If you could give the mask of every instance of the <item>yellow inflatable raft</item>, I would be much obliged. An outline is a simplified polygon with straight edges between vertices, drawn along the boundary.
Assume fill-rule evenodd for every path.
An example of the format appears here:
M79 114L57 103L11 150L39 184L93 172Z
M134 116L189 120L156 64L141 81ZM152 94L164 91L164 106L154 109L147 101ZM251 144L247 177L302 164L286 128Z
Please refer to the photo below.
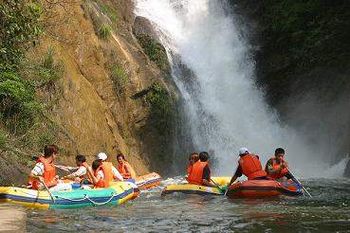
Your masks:
M184 183L186 184L172 184L167 186L163 189L162 194L163 195L174 193L197 194L204 195L224 195L224 193L219 188L215 187L211 187L192 184ZM232 177L213 177L211 178L215 184L219 186L223 186L228 184L231 178Z

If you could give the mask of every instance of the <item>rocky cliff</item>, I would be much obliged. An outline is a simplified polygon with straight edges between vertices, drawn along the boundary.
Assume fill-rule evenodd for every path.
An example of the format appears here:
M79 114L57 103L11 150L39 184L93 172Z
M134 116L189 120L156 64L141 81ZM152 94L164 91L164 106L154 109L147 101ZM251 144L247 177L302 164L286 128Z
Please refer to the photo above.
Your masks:
M62 149L57 163L74 165L74 156L79 153L88 156L90 162L97 153L104 150L114 162L117 151L124 153L127 159L135 168L138 174L143 174L152 169L160 172L171 163L167 154L172 154L172 141L174 127L175 107L177 100L176 91L169 78L169 67L164 48L157 41L149 22L144 19L134 25L133 5L131 0L76 0L72 1L57 0L53 1L40 1L43 11L41 18L44 33L39 37L35 44L28 49L26 56L29 61L35 61L50 51L53 60L61 65L63 71L61 77L52 83L51 88L37 89L37 96L45 105L43 125L52 124L53 136L44 143L55 143ZM30 166L28 153L38 153L40 148L26 145L19 156L24 159L22 163L16 159L10 159L10 154L6 149L1 152L0 163L3 171L0 175L4 182L22 181ZM18 163L15 167L21 166L13 179L14 170L5 168L14 165L13 160ZM9 134L7 138L19 138ZM13 152L11 156L19 153ZM19 141L16 145L22 145Z

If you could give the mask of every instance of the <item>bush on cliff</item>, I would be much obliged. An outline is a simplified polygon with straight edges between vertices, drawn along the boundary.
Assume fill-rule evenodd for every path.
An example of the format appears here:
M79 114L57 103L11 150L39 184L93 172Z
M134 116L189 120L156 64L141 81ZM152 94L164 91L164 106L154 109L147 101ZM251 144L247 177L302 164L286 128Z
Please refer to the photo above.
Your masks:
M144 50L144 51L150 59L151 61L155 62L160 69L167 72L170 68L166 52L163 46L155 40L150 36L149 36L145 34L137 36L137 38L141 46Z

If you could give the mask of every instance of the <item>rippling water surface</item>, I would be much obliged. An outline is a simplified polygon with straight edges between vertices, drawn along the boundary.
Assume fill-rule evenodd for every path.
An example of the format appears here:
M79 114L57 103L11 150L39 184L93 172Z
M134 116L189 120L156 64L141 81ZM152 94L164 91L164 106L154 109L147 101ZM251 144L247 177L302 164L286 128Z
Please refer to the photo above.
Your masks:
M72 210L51 210L47 211L27 209L27 231L32 232L98 232L210 232L350 232L350 209L349 205L350 195L350 180L342 179L320 179L302 181L312 194L314 198L300 197L285 197L273 199L243 200L229 200L222 196L217 197L179 194L174 194L164 197L160 197L161 187L141 194L139 198L122 206L91 208Z

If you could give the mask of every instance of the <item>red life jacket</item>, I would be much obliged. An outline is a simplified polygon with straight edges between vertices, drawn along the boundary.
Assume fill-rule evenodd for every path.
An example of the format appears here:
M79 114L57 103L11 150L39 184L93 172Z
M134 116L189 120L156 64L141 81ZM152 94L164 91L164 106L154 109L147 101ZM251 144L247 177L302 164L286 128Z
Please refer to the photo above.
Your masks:
M241 166L242 172L244 175L248 177L248 180L251 180L259 177L263 177L267 175L267 174L262 168L261 162L260 161L257 155L249 154L242 156L239 160L239 165Z
M42 176L47 187L51 187L57 185L57 181L55 178L56 174L56 170L54 164L52 163L48 163L46 159L43 157L39 157L37 161L37 163L41 162L44 166L44 172ZM38 190L40 185L40 184L39 180L35 179L30 177L30 179L31 180L28 182L32 184L32 188Z
M281 163L277 163L277 161L274 157L269 160L272 160L272 169L276 172L274 173L267 174L269 175L267 176L273 179L277 179L281 178L287 174L288 172L288 167L283 168L283 169L278 172L277 172L280 168Z
M198 161L193 164L191 172L188 177L188 181L190 184L194 184L201 185L203 184L203 173L204 169L208 164L208 162L204 162Z

